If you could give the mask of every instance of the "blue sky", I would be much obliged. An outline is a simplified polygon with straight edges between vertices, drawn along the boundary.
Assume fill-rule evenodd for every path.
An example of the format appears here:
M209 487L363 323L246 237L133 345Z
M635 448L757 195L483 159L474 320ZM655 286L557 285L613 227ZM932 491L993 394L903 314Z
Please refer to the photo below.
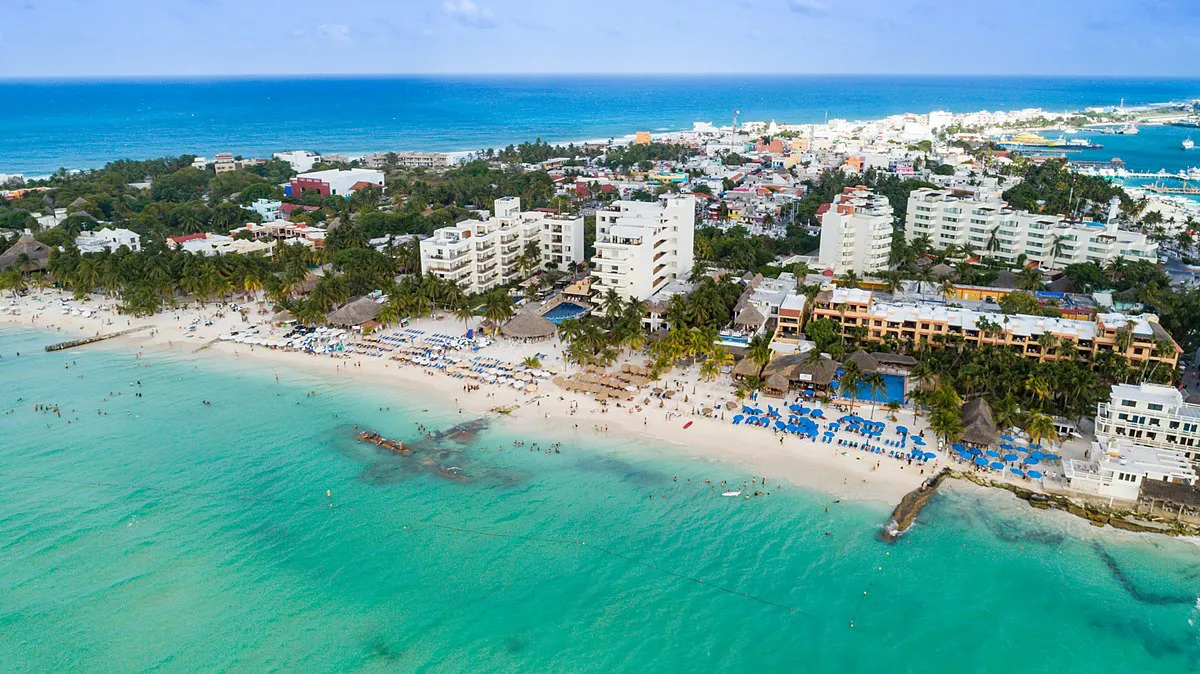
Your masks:
M1200 0L25 0L0 0L0 77L46 77L394 73L800 73L1049 74L1165 76L1200 76Z

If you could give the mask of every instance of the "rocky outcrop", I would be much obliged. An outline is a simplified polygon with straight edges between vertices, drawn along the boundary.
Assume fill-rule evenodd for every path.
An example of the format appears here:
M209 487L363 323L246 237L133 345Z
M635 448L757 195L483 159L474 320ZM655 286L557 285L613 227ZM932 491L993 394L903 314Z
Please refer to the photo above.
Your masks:
M947 468L925 481L915 490L905 495L895 509L889 522L880 532L880 539L893 543L910 528L921 510L933 496L940 485L952 472Z

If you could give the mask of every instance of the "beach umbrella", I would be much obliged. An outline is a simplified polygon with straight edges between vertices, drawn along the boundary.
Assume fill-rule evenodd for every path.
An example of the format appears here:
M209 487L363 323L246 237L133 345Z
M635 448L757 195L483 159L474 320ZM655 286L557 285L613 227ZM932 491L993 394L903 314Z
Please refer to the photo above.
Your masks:
M823 417L823 411L819 409L813 409L810 414L811 416L815 418L819 418Z
M1040 462L1039 461L1038 459L1031 457L1027 457L1029 458L1024 459L1024 463L1028 465L1036 465Z
M986 456L994 458L999 458L1000 456L999 452L995 450L988 450L985 452Z
M990 468L996 470L1001 470L1005 467L1002 463L998 462L991 462L990 464Z
M788 427L787 426L784 422L780 421L776 420L778 421L775 421L775 427L779 430L784 430Z
M1041 460L1045 458L1045 454L1039 451L1034 451L1030 453L1030 457L1034 459Z
M1007 462L1016 461L1019 459L1018 455L1011 453L1003 455L1003 460Z
M906 435L908 434L908 429L904 426L896 426L896 431L901 434Z
M932 452L925 452L924 455L924 459L927 460L936 459L936 454Z
M961 443L955 443L952 445L952 449L961 452L965 450L965 448ZM915 443L918 438L914 438Z
M1045 461L1061 461L1061 456L1054 454L1047 454L1043 457Z
M1039 479L1043 477L1043 475L1040 471L1034 470L1029 470L1027 473L1028 476L1035 479Z
M1001 435L1000 438L1005 441L1008 442L1013 442L1014 438L1012 436L1006 435Z
M735 415L733 418L733 422L736 423L740 423L745 419L744 415Z
M797 404L796 404L792 404L794 405L789 406L789 408L792 412L801 413L802 413L801 410L805 409L801 406Z
M1001 449L1008 451L1014 451L1015 447L1010 444L1004 443L1000 445Z
M1011 473L1019 476L1024 475L1024 471L1022 469L1015 467L1013 467L1009 469Z
M967 451L973 455L978 456L982 454L982 450L978 449L979 448L971 447L973 448L968 448L968 450Z
M984 467L988 466L987 460L981 457L974 459L974 464L978 466Z

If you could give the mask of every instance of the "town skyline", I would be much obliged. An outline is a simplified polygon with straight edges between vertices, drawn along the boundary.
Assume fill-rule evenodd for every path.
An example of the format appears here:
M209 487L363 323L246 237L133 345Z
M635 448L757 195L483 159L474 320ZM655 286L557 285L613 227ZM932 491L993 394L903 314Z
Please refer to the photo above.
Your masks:
M15 8L6 26L0 26L0 78L130 78L377 75L952 75L1138 77L1195 77L1200 68L1190 56L1199 45L1200 6L1180 0L1100 0L1083 7L1077 3L1015 0L998 13L992 3L939 0L868 0L854 5L828 0L750 0L644 4L615 0L592 12L544 0L412 0L399 7L375 0L347 0L335 15L314 0L287 3L271 0L244 7L221 0L196 0L174 5L125 0L98 7L72 0L27 1ZM593 16L594 24L581 22L581 15Z

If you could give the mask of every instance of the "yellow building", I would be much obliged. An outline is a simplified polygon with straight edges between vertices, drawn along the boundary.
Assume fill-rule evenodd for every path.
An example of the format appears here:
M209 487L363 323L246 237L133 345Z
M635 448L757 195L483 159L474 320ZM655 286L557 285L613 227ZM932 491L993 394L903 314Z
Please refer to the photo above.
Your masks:
M634 144L647 145L651 143L652 139L650 132L646 131L638 131L635 135Z
M821 291L814 299L811 320L829 319L839 326L843 334L880 342L894 340L901 343L924 344L935 348L954 340L969 345L991 345L1008 348L1025 357L1057 361L1061 352L1059 345L1067 341L1075 345L1073 358L1080 357L1090 361L1103 352L1119 352L1133 365L1157 362L1175 369L1182 350L1153 314L1127 315L1117 313L1099 314L1091 321L1028 315L1010 315L981 312L943 305L917 304L890 304L875 302L872 292L861 289L834 288Z

